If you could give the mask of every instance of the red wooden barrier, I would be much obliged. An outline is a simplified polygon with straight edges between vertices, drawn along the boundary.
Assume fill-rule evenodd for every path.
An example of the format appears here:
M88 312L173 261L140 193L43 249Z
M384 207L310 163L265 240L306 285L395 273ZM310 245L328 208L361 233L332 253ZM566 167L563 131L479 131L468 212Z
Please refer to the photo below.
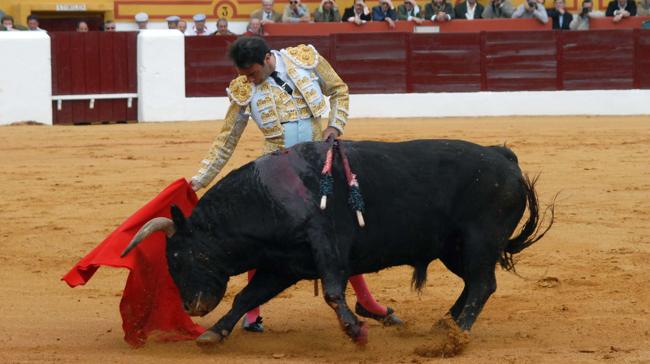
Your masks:
M561 76L564 89L568 90L587 89L629 89L634 87L635 59L634 45L635 39L633 30L601 30L585 32L563 32L561 36L562 54Z
M635 54L634 58L636 63L635 66L635 88L650 89L650 29L641 29L635 31Z
M613 17L604 17L594 18L590 19L590 29L594 30L603 29L639 29L642 22L650 20L650 16L631 16L623 19L619 22L615 23L612 21Z
M332 34L331 63L341 77L348 85L351 93L407 93L406 79L408 64L408 33L369 33L365 34Z
M236 71L228 57L228 46L237 38L228 36L216 36L212 37L185 37L185 64L186 86L186 96L190 97L213 96L226 96L225 89L231 80L237 75Z
M447 92L460 91L469 92L481 90L481 60L480 33L462 33L452 34L437 34L433 36L429 34L414 34L409 37L411 54L410 59L409 74L407 82L409 92Z
M137 78L136 33L119 32L113 33L91 32L87 33L67 32L51 32L52 62L53 96L71 95L137 93ZM63 100L59 111L59 101L53 101L53 124L71 124L118 121L137 120L137 99L132 100L132 108L127 108L127 99L99 99L94 102L93 108L90 107L90 100Z
M271 37L267 38L273 49L303 43L313 43L330 61L341 77L348 83L351 93L376 93L486 91L612 89L650 88L650 30L622 30L588 31L575 32L555 31L499 32L431 34L394 33L333 34L328 37L316 36ZM220 64L222 71L214 70L209 72L226 72L210 96L223 96L225 88L235 73L228 60L225 66ZM216 53L213 47L202 51ZM188 95L200 95L188 91Z
M483 89L492 91L547 90L555 90L557 85L557 61L556 54L557 50L555 32L536 31L534 32L486 32L482 38L481 51L484 64L485 85Z

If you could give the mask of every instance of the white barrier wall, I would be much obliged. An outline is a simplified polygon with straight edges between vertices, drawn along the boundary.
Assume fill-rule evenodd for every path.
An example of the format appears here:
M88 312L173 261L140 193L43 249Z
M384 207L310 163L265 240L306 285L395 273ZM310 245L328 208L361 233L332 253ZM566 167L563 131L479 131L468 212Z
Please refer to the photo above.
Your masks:
M0 36L0 125L5 125L10 123L32 121L52 125L52 85L50 39L46 32L8 31L1 31Z

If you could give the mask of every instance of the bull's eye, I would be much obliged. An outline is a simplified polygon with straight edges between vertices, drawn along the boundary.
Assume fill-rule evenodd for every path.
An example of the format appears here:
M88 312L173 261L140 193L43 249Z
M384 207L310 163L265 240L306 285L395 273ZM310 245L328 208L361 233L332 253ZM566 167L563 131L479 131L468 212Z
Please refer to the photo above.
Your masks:
M200 253L197 255L197 259L203 262L209 262L209 258L206 254L202 253Z
M172 254L174 255L173 256L174 258L178 258L179 254L180 253L176 252Z

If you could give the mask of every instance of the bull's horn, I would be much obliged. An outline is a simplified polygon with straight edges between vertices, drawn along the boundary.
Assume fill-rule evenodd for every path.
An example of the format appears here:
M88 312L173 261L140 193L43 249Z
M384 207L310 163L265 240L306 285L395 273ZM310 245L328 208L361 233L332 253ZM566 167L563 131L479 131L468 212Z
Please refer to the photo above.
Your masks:
M143 240L151 234L157 231L163 230L166 234L168 238L174 235L176 231L176 227L174 223L171 219L163 217L157 217L147 222L137 233L129 244L124 250L121 254L121 258L125 256Z

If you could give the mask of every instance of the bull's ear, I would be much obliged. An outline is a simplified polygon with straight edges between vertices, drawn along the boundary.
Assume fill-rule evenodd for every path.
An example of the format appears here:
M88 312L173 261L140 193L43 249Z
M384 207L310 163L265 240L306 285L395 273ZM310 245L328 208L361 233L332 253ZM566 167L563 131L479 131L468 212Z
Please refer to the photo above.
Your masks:
M174 223L176 227L177 231L185 231L187 227L187 224L186 219L182 211L176 205L172 205L171 208L171 216Z

